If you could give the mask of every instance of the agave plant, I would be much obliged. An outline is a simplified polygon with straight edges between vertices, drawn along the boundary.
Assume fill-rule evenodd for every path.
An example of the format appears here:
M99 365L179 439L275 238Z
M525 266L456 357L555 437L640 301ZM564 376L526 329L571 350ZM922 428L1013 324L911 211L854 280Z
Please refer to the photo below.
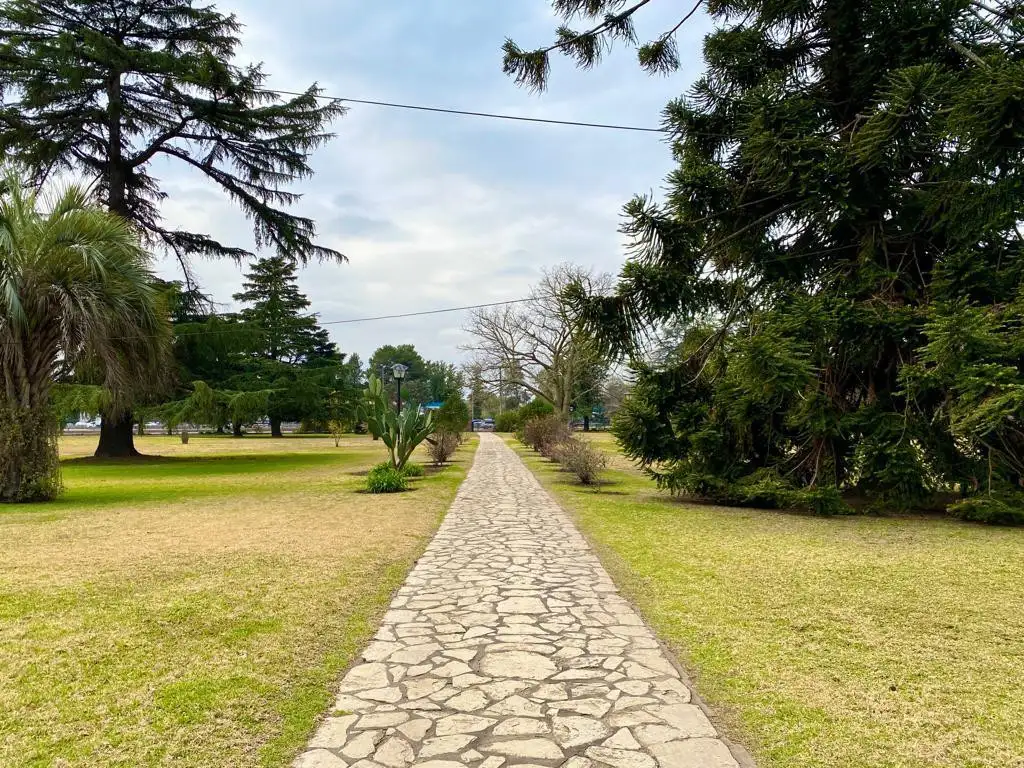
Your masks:
M127 390L158 369L170 331L138 235L126 221L90 204L85 190L72 186L43 201L35 190L27 189L17 174L10 170L0 177L0 420L0 501L11 502L53 499L60 487L53 395L55 383L87 359L103 371L103 387L111 392Z
M431 434L433 427L433 419L430 413L420 414L415 407L408 406L399 414L391 408L382 383L378 377L371 375L369 379L364 402L361 411L372 435L381 439L389 451L391 465L398 470L403 469L414 451Z

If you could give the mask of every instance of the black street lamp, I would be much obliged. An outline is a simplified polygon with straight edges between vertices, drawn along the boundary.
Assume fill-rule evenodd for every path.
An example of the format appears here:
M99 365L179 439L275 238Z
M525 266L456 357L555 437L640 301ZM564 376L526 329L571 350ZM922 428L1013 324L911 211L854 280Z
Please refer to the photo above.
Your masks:
M401 414L402 407L401 392L401 384L408 370L408 367L400 363L393 365L392 374L397 383L397 409L399 414Z

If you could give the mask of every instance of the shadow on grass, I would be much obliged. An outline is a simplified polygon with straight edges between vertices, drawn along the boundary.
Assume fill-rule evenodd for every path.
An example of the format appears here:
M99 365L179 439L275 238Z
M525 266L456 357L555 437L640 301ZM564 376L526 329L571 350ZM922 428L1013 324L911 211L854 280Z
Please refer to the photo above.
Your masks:
M31 512L35 520L58 519L60 513L75 509L114 505L133 505L227 496L246 492L247 488L233 482L217 482L239 477L282 473L281 482L262 489L270 493L288 488L288 473L312 468L353 463L363 460L362 456L346 454L311 453L285 453L277 454L195 457L146 457L124 460L97 459L92 457L67 460L61 463L65 492L56 500L48 503L0 505L0 513Z
M100 459L93 457L69 459L62 462L66 477L100 478L111 477L125 478L130 473L132 478L160 479L165 477L252 474L276 470L284 471L345 462L352 455L323 453L269 453L254 455L198 456L143 456L131 459Z

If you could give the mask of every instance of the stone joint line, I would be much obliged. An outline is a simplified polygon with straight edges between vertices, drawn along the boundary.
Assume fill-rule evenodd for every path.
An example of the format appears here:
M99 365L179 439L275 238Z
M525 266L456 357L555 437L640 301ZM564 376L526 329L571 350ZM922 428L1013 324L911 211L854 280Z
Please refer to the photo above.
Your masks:
M737 768L738 764L640 617L621 596L580 533L510 448L493 434L483 433L475 461L438 533L397 594L374 639L342 681L335 705L293 767L298 768L710 768Z

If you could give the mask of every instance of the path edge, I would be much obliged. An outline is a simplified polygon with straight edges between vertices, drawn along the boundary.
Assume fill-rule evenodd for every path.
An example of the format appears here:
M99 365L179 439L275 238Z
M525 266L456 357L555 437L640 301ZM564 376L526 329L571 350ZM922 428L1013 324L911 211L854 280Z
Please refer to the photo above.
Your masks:
M603 547L598 546L578 523L574 514L565 508L546 486L510 443L510 439L498 434L495 435L524 467L565 518L569 521L586 542L614 584L619 595L626 601L655 639L664 656L677 671L691 694L691 702L700 708L719 732L718 737L726 746L741 768L758 768L755 760L747 748L729 737L720 720L695 688L692 677L675 652L661 637L631 597L624 593L601 557Z

